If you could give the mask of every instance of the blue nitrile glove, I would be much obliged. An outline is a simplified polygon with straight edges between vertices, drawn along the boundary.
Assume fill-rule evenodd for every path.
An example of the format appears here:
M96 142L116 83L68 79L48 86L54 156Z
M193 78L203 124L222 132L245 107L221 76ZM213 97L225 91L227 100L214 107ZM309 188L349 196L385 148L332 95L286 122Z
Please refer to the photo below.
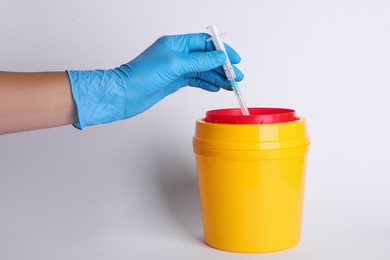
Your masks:
M71 84L72 94L76 104L78 113L78 123L73 125L80 129L86 126L102 123L107 123L128 118L143 112L168 95L187 85L204 89L210 91L218 91L221 87L230 90L230 85L225 76L221 66L226 58L222 51L216 51L211 41L205 41L211 36L202 33L161 37L152 45L132 61L117 68L109 70L77 71L67 71ZM232 63L236 65L240 60L239 55L230 47L226 45L226 50ZM238 81L242 80L243 74L235 68Z

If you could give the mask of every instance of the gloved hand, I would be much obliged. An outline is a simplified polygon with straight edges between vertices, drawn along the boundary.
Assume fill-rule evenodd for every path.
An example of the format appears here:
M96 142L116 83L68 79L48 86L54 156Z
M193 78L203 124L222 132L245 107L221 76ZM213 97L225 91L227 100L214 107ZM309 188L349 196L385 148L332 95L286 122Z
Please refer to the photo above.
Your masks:
M109 70L77 71L67 71L71 86L72 94L76 104L78 113L78 123L73 125L80 129L86 126L102 123L107 123L128 118L143 112L168 95L187 85L204 89L210 91L217 91L221 88L232 90L225 76L221 66L226 58L222 51L216 51L212 43L205 41L211 36L203 34L191 34L161 37L152 45L132 61L117 68ZM230 47L226 45L226 50L232 63L237 64L240 60L239 55ZM242 80L243 74L235 68L237 81Z

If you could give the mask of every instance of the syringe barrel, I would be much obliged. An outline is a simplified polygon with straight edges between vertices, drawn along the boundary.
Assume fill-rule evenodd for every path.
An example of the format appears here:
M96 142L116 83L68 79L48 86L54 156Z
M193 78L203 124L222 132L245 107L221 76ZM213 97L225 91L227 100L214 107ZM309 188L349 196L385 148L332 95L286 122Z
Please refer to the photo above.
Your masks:
M217 50L221 50L225 51L225 49L223 41L221 40L219 32L216 26L213 25L206 28L210 30L211 37L212 35L211 39L214 45Z
M228 58L227 57L227 61L223 64L223 68L225 72L226 76L229 81L235 81L236 76L234 72L234 70ZM227 55L225 51L226 57Z
M212 41L214 45L217 50L221 50L225 53L226 57L226 60L224 64L223 63L223 68L227 77L228 80L230 81L234 81L236 77L233 67L229 59L223 42L220 37L220 35L216 26L210 26L206 28L209 29L212 37L211 38Z

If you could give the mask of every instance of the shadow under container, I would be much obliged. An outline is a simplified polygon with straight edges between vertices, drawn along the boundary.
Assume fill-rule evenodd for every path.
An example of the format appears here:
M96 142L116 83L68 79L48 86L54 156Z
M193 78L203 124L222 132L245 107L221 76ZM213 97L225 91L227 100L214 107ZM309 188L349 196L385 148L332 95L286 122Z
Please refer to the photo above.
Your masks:
M235 252L250 253L273 252L290 248L299 243L301 231L306 161L309 145L309 139L304 118L296 117L294 110L278 108L249 108L250 116L242 116L240 109L224 109L208 111L205 118L197 120L193 144L196 159L205 243L214 248Z

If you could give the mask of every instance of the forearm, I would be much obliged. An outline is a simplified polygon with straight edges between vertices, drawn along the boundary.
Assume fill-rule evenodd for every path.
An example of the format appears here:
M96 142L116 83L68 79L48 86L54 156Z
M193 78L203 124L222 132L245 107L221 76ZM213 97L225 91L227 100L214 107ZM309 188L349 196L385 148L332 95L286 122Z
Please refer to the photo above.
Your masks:
M76 107L71 92L70 84L66 72L50 72L28 73L0 72L0 134L53 127L71 124L77 122L77 116Z
M231 90L231 83L226 78L222 67L228 54L231 64L237 64L240 60L240 55L226 44L226 53L222 51L216 51L212 43L207 40L211 35L201 33L167 36L161 37L141 54L131 61L112 70L98 70L55 72L27 73L0 72L0 134L59 126L71 124L80 129L89 126L126 119L134 116L148 109L168 95L173 93L186 86L196 87L215 92L222 88ZM235 67L236 81L243 80L243 74Z

